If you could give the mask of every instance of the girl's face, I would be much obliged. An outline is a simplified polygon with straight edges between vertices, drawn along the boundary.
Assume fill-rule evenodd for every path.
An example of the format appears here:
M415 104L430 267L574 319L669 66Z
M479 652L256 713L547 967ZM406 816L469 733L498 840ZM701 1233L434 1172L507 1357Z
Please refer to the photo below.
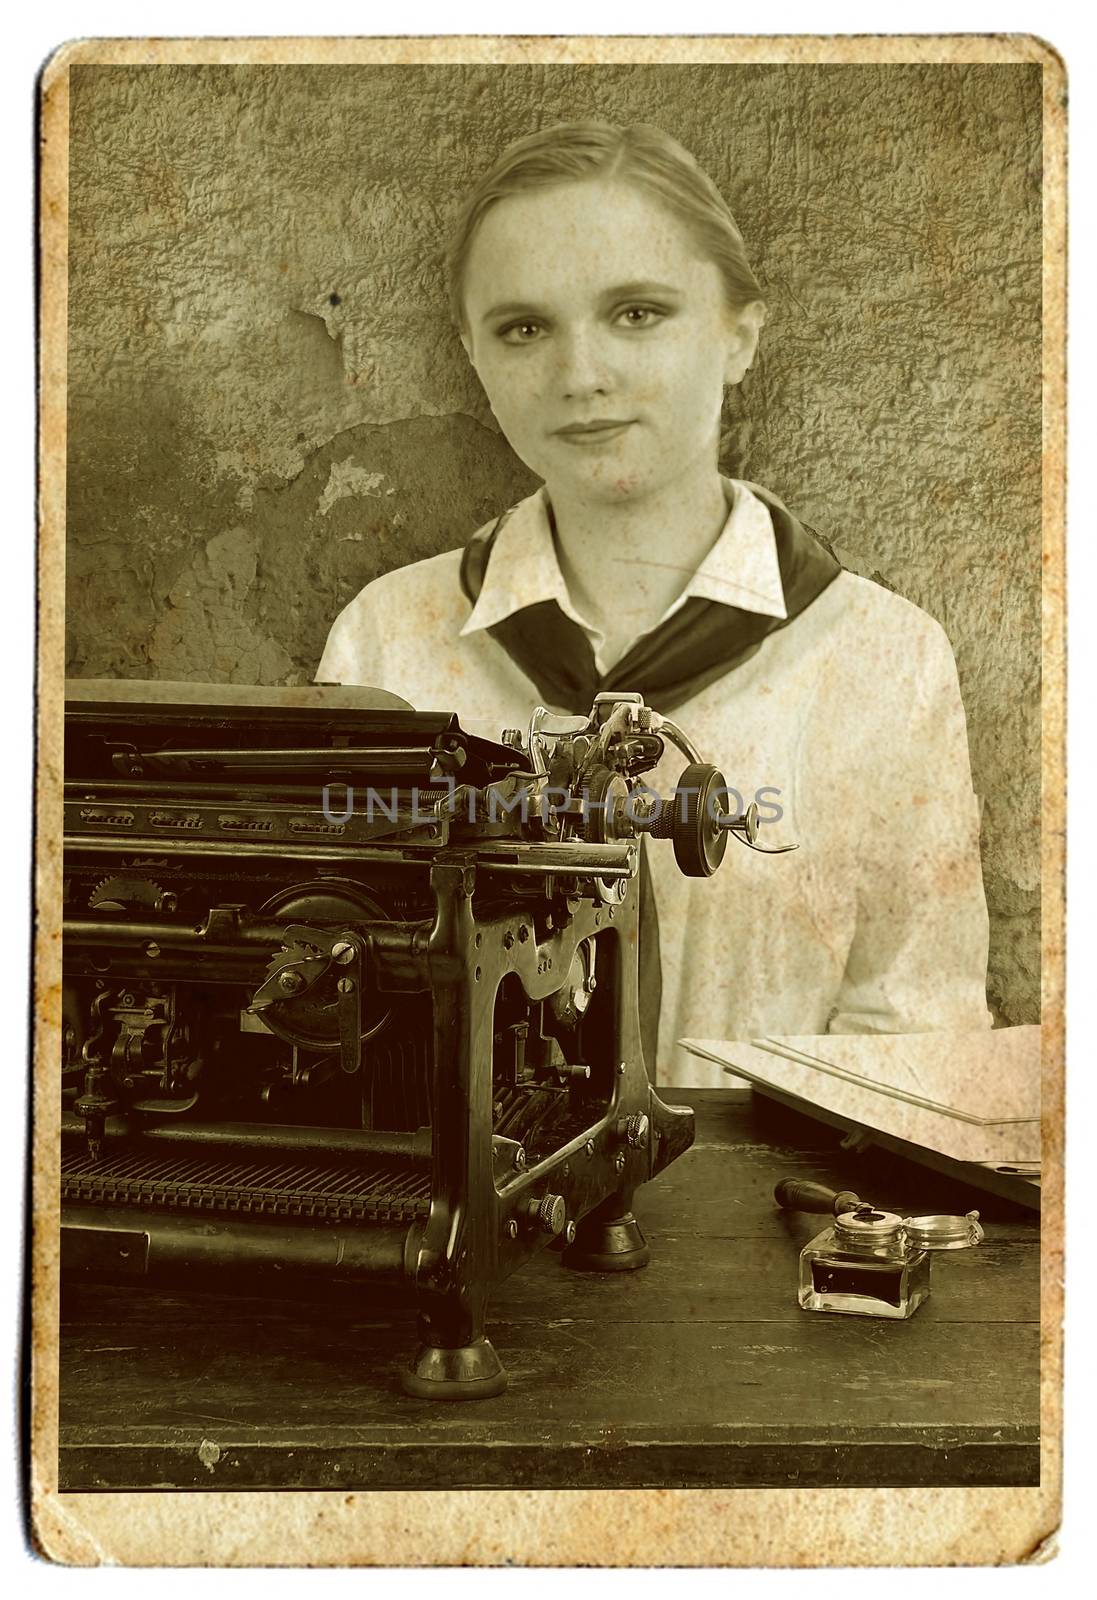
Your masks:
M699 254L685 226L646 193L625 182L584 181L509 197L488 211L471 246L466 269L465 306L469 327L462 340L504 434L518 455L549 486L588 501L639 499L698 471L715 471L723 385L740 381L755 352L760 307L737 315L728 308L718 267Z

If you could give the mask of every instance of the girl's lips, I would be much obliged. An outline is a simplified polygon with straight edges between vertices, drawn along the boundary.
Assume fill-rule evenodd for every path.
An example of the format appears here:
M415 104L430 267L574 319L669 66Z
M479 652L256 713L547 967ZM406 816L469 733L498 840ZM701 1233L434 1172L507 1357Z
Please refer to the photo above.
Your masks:
M569 444L590 446L606 442L620 436L632 425L631 420L613 423L601 424L576 430L558 430L556 436Z

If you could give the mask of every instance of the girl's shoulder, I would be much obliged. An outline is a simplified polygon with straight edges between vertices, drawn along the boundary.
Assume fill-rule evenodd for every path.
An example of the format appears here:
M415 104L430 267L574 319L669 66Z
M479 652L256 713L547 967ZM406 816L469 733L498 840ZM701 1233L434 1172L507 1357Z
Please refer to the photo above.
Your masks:
M836 625L844 632L876 647L868 652L875 655L882 646L952 659L952 648L945 629L929 612L883 583L844 569L832 585Z
M891 716L896 701L909 705L912 693L925 700L943 696L950 701L958 697L957 667L952 645L943 626L922 607L878 582L845 569L799 620L810 622L802 641L817 669L831 681L840 681L849 704L861 707L866 731L874 721Z
M393 569L368 582L339 612L329 630L316 678L322 682L405 685L399 691L415 703L405 684L418 671L429 671L439 641L449 642L456 634L468 608L460 592L459 577L462 549L456 549Z
M912 637L933 637L944 632L940 624L925 610L884 583L844 568L834 583L837 616L846 627L885 627Z
M361 622L375 615L384 627L398 626L402 617L410 613L425 626L446 626L451 614L455 617L467 611L467 604L461 605L461 593L458 578L464 550L460 547L391 570L378 576L365 585L340 613L338 621Z
M829 648L851 637L859 641L885 636L900 646L918 645L952 653L944 629L929 613L878 579L867 578L844 567L801 615L810 626L798 629L798 643L803 645L805 633L814 631ZM733 480L765 505L772 515L790 519L801 535L807 533L833 555L828 541L798 519L779 496L766 486L747 480Z

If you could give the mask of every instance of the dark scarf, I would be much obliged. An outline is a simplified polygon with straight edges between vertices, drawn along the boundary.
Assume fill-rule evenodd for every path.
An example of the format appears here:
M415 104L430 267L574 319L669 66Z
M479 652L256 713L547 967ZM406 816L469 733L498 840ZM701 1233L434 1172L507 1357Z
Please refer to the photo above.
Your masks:
M589 637L550 599L524 607L486 630L535 685L543 701L551 708L578 715L590 710L596 693L614 690L641 692L646 704L666 715L751 657L768 635L788 625L814 601L842 570L838 561L775 497L751 483L748 488L769 508L773 524L786 614L782 619L699 597L690 598L668 621L641 637L605 675L599 675ZM639 985L641 1036L649 1074L654 1068L661 996L661 977L657 908L651 883L646 837L641 839ZM473 605L480 594L496 537L509 511L489 529L474 536L464 552L459 578L465 595Z
M640 692L650 707L666 715L750 657L768 634L784 627L809 606L840 572L840 564L774 496L754 485L748 486L771 512L787 617L765 615L701 597L692 597L668 620L642 637L602 676L596 667L593 649L585 632L551 599L525 606L487 630L534 684L548 707L575 714L589 711L596 693L615 689ZM460 574L462 589L472 605L480 594L496 537L509 511L489 529L474 536L464 551Z

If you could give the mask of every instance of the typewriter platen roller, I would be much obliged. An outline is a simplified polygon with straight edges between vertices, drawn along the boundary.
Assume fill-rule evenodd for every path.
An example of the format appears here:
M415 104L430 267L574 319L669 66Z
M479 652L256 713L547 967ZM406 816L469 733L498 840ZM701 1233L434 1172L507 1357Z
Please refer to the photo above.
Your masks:
M491 1286L552 1241L570 1266L613 1271L644 1266L649 1253L631 1209L633 1192L691 1145L693 1112L662 1103L643 1062L638 1013L639 854L645 833L691 876L715 872L731 831L754 843L755 819L723 814L721 774L693 759L673 797L657 797L643 783L670 737L695 758L686 736L630 695L599 695L589 717L555 718L539 708L525 733L508 730L497 743L465 732L454 714L414 712L390 695L351 689L262 690L75 681L66 698L62 1262L66 1272L272 1287L311 1277L402 1284L418 1306L421 1343L403 1377L415 1395L463 1399L500 1392L506 1375L484 1329Z

